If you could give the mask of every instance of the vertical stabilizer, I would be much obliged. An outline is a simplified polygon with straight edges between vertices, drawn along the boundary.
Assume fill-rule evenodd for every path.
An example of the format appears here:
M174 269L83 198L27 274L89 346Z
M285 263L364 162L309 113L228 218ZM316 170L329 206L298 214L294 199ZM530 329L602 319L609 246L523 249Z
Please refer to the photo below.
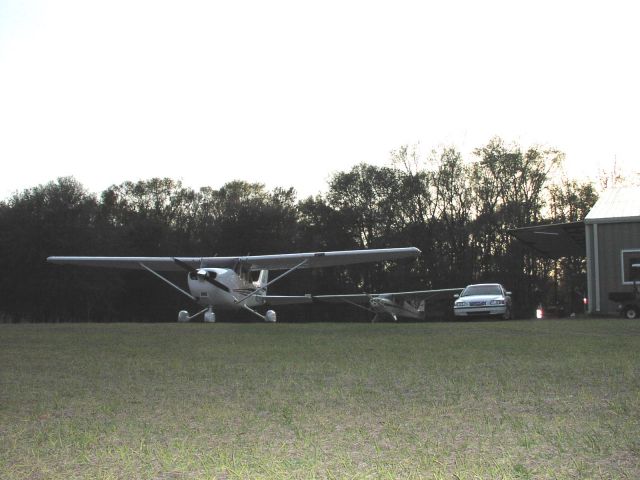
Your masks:
M258 278L256 288L261 288L265 286L268 282L269 271L267 270L261 270ZM265 288L264 294L266 294L266 290Z

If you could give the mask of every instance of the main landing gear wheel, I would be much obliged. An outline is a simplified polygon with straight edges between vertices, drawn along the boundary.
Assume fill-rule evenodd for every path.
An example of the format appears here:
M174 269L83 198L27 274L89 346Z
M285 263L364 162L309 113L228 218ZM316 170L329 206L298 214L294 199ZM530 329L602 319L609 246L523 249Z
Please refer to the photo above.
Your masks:
M210 306L193 315L189 315L188 311L183 310L178 313L178 322L188 322L192 320L200 315L204 314L204 321L212 323L215 322L215 314L212 310Z

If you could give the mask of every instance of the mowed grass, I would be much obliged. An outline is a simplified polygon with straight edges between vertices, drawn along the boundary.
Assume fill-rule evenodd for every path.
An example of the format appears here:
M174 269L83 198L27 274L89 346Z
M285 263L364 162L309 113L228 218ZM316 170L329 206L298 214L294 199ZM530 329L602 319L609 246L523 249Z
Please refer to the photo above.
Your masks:
M0 478L430 478L437 479L640 478L640 322L616 319L386 324L104 324L0 325Z

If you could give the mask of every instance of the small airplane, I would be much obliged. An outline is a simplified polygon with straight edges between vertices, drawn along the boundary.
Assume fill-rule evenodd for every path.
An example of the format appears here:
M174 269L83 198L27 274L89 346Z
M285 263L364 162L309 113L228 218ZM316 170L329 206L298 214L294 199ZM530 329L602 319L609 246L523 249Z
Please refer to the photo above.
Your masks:
M386 317L397 321L399 316L414 319L424 319L428 302L448 298L453 298L452 294L461 292L464 288L449 288L445 289L384 293L370 294L316 295L312 296L313 300L318 302L345 303L367 310L375 314L371 322L375 322Z
M216 317L214 309L238 311L244 309L268 322L276 322L276 311L268 310L263 316L254 307L292 304L313 303L312 295L296 296L267 296L267 287L298 269L328 267L370 262L377 262L417 256L421 251L416 247L396 248L250 256L226 257L105 257L83 256L51 256L46 259L49 263L95 267L106 267L128 269L144 269L205 308L191 316L185 309L178 313L178 322L187 322L204 313L204 322L215 322ZM157 271L186 271L189 293L162 275ZM269 270L287 270L272 280L268 280ZM252 277L252 272L260 272L255 282Z

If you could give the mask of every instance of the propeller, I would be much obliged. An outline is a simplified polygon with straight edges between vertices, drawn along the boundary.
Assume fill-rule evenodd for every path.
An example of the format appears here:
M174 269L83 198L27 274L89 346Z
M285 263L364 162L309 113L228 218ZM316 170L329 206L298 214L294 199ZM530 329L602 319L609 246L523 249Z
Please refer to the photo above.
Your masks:
M204 280L222 290L230 294L230 289L225 285L219 281L215 280L216 273L201 269L197 269L193 267L185 262L175 257L172 257L173 261L179 266L190 273L194 273Z

